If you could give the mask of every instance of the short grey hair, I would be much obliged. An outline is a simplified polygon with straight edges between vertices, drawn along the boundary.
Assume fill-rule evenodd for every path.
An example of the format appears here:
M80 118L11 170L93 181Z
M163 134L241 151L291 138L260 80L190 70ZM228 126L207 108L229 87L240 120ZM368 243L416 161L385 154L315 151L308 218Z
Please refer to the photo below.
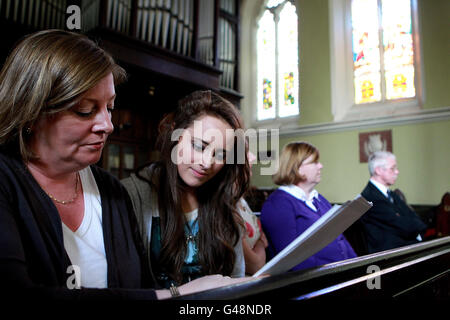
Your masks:
M387 158L391 158L395 159L396 158L394 154L390 152L386 151L376 151L369 156L368 161L368 165L369 171L371 178L375 173L375 169L378 167L385 167L387 163Z

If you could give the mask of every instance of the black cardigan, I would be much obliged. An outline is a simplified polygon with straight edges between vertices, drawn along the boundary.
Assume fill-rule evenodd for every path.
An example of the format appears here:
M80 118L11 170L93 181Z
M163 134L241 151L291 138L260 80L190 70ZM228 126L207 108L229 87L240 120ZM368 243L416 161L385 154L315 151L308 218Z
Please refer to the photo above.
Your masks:
M101 197L103 234L107 263L108 289L69 289L67 283L74 277L69 268L71 262L64 248L62 226L61 220L57 210L53 203L26 168L23 161L0 150L0 289L3 294L18 294L21 298L94 299L156 299L154 290L141 290L152 285L144 257L143 247L139 234L132 205L127 193L118 180L105 171L95 166L91 166Z

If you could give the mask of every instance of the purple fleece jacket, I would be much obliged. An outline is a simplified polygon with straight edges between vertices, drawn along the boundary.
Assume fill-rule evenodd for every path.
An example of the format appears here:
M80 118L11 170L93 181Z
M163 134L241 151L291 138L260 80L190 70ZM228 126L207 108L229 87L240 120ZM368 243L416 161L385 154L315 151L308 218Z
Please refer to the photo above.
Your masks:
M305 204L305 202L282 190L278 189L271 194L263 205L261 213L261 221L263 229L269 241L268 253L270 258L276 255L301 234L331 208L330 204L320 193L317 200L316 197L313 202L317 209L317 213ZM315 254L291 269L296 270L304 269L342 260L348 259L356 257L354 250L342 234L331 243L320 251Z

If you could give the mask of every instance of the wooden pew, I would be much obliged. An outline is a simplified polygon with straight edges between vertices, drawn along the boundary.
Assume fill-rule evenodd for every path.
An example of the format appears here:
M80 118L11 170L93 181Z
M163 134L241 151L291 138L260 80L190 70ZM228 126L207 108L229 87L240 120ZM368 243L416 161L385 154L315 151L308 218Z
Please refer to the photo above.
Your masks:
M386 299L394 301L404 298L450 299L450 236L418 244L407 246L313 268L254 280L250 282L225 287L180 297L179 299L195 300L250 299L257 301L282 300L290 299L297 300L326 300L339 298L350 299Z

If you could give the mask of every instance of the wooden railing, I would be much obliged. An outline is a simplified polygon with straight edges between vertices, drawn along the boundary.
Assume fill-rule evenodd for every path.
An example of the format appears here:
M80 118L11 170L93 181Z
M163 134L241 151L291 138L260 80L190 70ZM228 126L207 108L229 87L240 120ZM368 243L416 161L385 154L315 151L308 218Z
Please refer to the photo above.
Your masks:
M192 56L192 48L194 28L194 14L195 10L194 5L196 1L192 0L139 0L135 1L129 0L107 0L103 2L106 7L103 12L106 16L106 27L172 51L187 56ZM91 0L90 2L100 2L97 0Z
M186 299L190 300L250 299L254 301L268 301L290 299L297 300L354 299L385 299L385 301L392 301L404 298L444 299L450 299L450 236L417 244L359 257L314 268L281 274L260 279L249 282L206 291L180 297L179 299Z
M36 29L44 29L55 28L64 29L65 25L65 21L66 1L62 0L37 0L33 1L25 0L0 0L0 19L10 20Z
M86 32L99 26L104 27L141 40L160 47L185 56L193 57L192 49L194 40L193 36L194 32L194 17L196 0L87 0L83 2L82 14L83 16L83 31Z
M239 34L238 29L239 23L238 19L239 11L239 7L235 0L223 0L220 2L219 21L219 37L220 41L219 64L219 69L223 71L223 74L220 81L221 86L227 88L233 88L237 87L237 56L239 39L238 38Z

